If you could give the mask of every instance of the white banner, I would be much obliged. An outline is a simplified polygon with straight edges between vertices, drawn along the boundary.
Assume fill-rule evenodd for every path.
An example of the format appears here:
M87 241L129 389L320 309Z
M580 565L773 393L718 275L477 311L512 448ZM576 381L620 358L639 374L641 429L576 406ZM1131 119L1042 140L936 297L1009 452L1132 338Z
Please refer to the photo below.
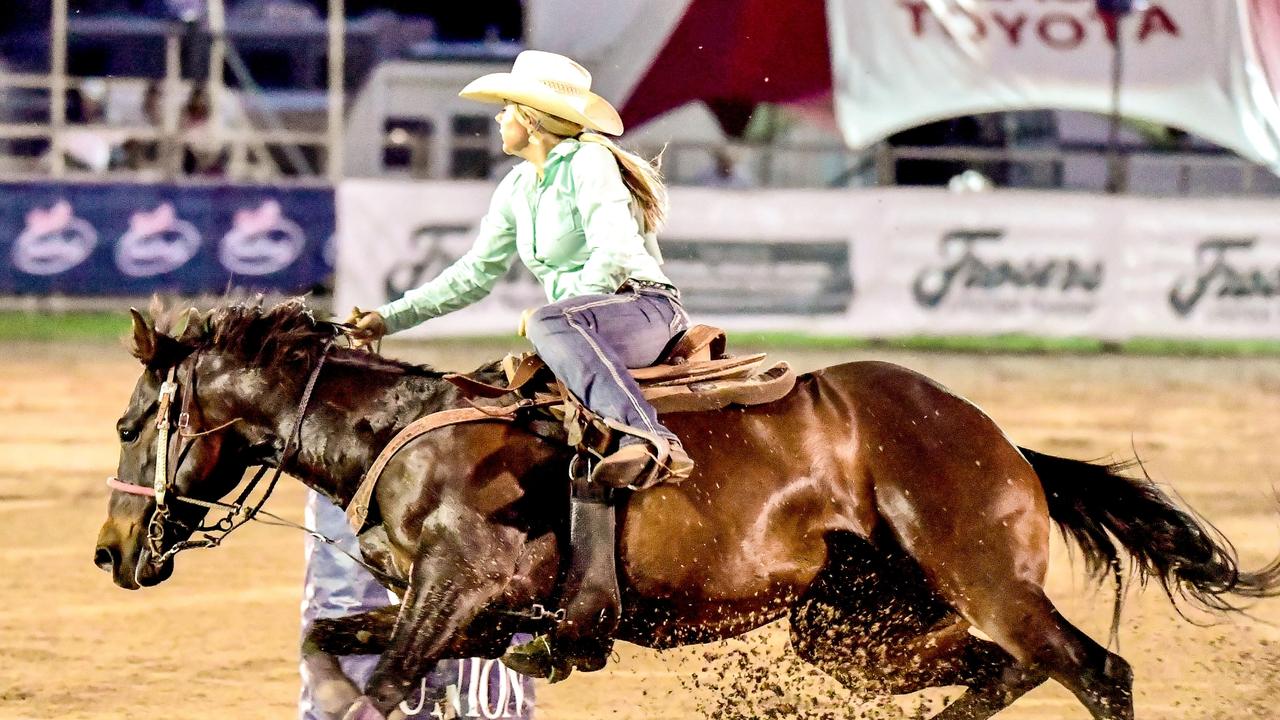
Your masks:
M855 283L860 290L850 320L857 333L874 336L915 335L985 335L1020 332L1051 336L1114 337L1127 330L1116 322L1115 310L1120 304L1116 272L1116 213L1096 196L1009 192L996 194L958 195L935 191L880 192L855 238Z
M1125 272L1122 281L1128 321L1134 335L1183 337L1280 339L1280 206L1275 202L1202 201L1192 203L1175 201L1125 203L1121 248Z
M680 286L694 319L736 331L775 330L863 337L1020 334L1122 340L1135 337L1280 339L1280 206L1273 201L1119 198L1079 194L1011 191L961 195L933 189L762 191L672 188L672 220L661 240L669 276ZM432 278L469 248L493 187L485 183L414 183L355 180L343 183L338 192L339 242L336 303L339 310L375 307ZM545 295L518 261L489 299L409 331L417 337L512 333L521 309L545 304Z
M849 145L863 148L891 134L927 122L963 115L1006 110L1048 108L1109 113L1111 109L1111 32L1117 32L1124 45L1122 112L1126 115L1184 129L1280 172L1280 109L1260 65L1244 0L1155 0L1114 27L1098 14L1093 0L827 0L838 121Z

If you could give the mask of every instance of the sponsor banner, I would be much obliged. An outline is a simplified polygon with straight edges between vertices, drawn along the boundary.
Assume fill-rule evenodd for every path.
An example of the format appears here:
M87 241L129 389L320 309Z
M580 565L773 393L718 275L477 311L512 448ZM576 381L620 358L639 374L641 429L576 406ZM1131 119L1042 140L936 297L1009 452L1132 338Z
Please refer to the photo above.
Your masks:
M873 193L879 198L867 212L867 225L852 238L859 258L857 282L861 290L849 319L856 333L877 336L910 335L982 335L1031 332L1037 335L1115 337L1127 331L1115 315L1120 299L1114 241L1116 220L1114 209L1095 196L1029 193L965 194L908 191L903 193Z
M1209 201L1126 202L1123 216L1124 294L1133 335L1170 337L1247 338L1280 339L1280 207L1274 202Z
M837 114L843 134L850 145L863 148L895 132L941 118L1004 110L1048 108L1110 113L1112 37L1120 38L1124 48L1122 106L1125 115L1185 129L1261 164L1280 170L1280 111L1255 44L1253 18L1244 0L1152 0L1121 22L1099 13L1093 0L831 0L827 3Z
M0 294L138 295L156 292L221 293L231 288L300 293L327 281L332 274L334 226L333 192L327 189L284 189L263 187L37 183L0 185Z
M693 319L735 331L778 330L865 337L1021 334L1118 340L1136 337L1280 339L1280 207L1271 201L1119 198L1081 194L1005 191L962 195L933 189L760 191L672 188L672 219L661 240L667 273L680 288ZM493 187L489 184L407 183L350 180L339 189L341 219L337 298L338 311L378 306L433 277L469 248ZM420 337L512 332L520 311L547 302L532 276L518 262L492 295L474 306L408 331Z

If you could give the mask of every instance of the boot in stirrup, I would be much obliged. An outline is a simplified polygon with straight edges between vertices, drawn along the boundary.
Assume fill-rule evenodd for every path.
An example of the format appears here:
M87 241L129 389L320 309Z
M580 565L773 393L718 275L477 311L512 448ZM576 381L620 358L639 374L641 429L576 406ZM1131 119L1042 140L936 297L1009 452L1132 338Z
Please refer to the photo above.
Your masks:
M694 463L684 449L679 439L672 436L650 436L643 438L634 438L632 442L622 445L613 453L603 458L592 473L592 482L609 487L620 488L644 489L665 481L679 481L689 478L694 468Z
M578 488L579 481L575 480L574 494L570 501L570 560L562 603L566 617L550 636L540 635L526 643L510 648L502 658L504 665L522 674L555 682L565 678L575 669L593 671L604 667L612 647L612 637L621 615L620 596L616 572L615 510L604 490L593 492Z

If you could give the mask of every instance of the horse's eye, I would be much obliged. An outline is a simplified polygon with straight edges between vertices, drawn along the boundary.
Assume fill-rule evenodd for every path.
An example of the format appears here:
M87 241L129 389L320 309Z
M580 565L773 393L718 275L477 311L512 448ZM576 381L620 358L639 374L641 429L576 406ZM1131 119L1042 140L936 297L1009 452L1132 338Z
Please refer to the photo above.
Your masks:
M127 443L137 439L138 435L137 430L129 428L124 428L119 430L119 436L121 441Z

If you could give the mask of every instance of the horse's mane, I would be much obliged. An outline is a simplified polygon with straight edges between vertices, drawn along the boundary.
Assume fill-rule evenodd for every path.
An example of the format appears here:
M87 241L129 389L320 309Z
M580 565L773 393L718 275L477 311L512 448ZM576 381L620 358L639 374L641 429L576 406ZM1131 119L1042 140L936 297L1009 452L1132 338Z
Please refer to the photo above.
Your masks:
M193 307L179 308L168 306L158 299L153 299L150 314L157 332L168 335L192 351L218 351L240 359L246 364L261 367L282 366L313 367L327 343L343 335L343 328L333 322L317 319L303 297L290 298L268 307L260 295L250 300L225 304L203 312ZM440 375L432 368L391 359L370 353L347 351L335 346L333 356L344 363L372 368L391 369L413 374Z

